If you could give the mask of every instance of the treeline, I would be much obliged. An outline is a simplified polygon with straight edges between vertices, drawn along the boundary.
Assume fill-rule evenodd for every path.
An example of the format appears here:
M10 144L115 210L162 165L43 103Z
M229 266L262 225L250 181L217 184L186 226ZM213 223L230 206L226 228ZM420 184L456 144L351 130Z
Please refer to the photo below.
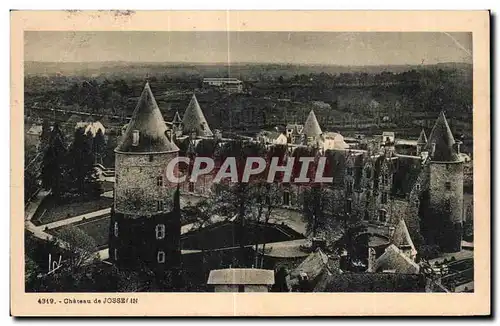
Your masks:
M29 161L25 167L25 199L31 198L31 193L37 190L40 184L46 190L51 190L53 196L60 200L69 200L73 197L83 196L87 198L94 198L99 197L102 191L94 165L97 162L101 159L105 149L105 141L104 134L99 129L94 136L90 130L86 134L84 128L79 128L75 129L73 142L69 145L66 143L64 134L57 123L51 127L47 122L44 122L38 150L42 160L39 174L33 172Z

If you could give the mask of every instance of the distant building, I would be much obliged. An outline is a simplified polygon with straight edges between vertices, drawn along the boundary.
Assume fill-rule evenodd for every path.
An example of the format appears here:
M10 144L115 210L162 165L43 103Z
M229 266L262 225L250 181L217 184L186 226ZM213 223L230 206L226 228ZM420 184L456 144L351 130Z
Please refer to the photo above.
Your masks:
M76 129L82 128L84 129L84 133L86 134L90 133L94 138L99 130L101 131L104 136L105 132L105 128L101 122L97 121L95 122L80 122L76 123L75 128Z
M275 283L273 270L269 270L248 268L230 268L226 269L213 270L210 272L207 284L213 286L215 292L269 292L269 288Z
M204 88L216 88L233 93L241 93L243 90L243 82L235 78L204 78L203 80L203 84Z

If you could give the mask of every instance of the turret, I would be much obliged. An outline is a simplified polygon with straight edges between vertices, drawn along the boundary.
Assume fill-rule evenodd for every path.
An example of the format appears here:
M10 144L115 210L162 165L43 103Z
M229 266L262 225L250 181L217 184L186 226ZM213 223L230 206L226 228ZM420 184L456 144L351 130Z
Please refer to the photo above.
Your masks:
M322 131L313 110L311 110L305 123L302 131L303 135L305 135L307 143L312 144L318 141L322 135Z
M456 151L455 141L443 111L441 112L430 134L425 150L428 151L429 163L429 208L430 219L435 225L429 227L428 240L435 241L441 248L444 252L456 252L461 250L462 228L463 190L463 163Z
M417 153L418 157L422 152L427 143L427 138L424 129L422 129L418 139L417 142Z
M172 268L177 268L180 262L180 250L177 244L180 237L179 214L174 208L174 196L175 186L166 179L166 167L171 160L177 157L179 149L166 135L167 128L148 83L146 83L132 116L131 120L123 134L120 142L115 151L115 182L114 211L111 218L110 246L109 251L111 261L124 268L139 268L143 263L160 274Z
M197 136L206 137L212 137L213 134L202 111L194 93L184 114L182 122L182 135L190 135L194 132Z

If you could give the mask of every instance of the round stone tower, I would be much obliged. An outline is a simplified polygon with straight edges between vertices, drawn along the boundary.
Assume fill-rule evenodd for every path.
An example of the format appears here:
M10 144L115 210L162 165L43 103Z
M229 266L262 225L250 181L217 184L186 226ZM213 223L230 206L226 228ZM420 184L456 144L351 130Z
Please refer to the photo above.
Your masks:
M444 252L456 252L461 250L462 230L463 192L463 162L458 155L454 138L443 112L441 112L430 134L426 147L429 157L429 205L428 210L430 214L430 218L434 220L435 224L432 228L434 229L434 240Z
M146 83L129 124L122 136L121 141L115 151L115 175L114 206L112 212L110 228L109 255L111 260L121 268L140 269L146 266L161 274L169 270L177 270L180 265L180 218L179 195L174 185L166 180L166 169L169 162L178 155L179 148L167 137L167 128L148 83Z

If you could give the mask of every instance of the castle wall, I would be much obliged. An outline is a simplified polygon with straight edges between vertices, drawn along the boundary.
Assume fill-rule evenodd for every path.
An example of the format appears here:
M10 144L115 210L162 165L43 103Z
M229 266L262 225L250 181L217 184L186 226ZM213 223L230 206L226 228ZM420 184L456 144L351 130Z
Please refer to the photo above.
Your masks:
M123 214L112 211L110 225L110 233L109 252L110 260L121 268L130 269L141 269L142 264L157 272L162 272L180 266L180 218L176 212L163 213L141 218L132 219ZM158 228L160 224L164 230L160 234Z
M175 151L174 153L146 154L128 154L116 153L116 158L115 169L116 173L115 190L115 208L116 212L130 215L138 216L155 214L170 211L172 207L173 193L175 189L175 185L168 182L166 175L166 168L169 161L178 155ZM159 206L158 201L163 201L163 210ZM162 186L159 182L158 177L162 177Z
M461 247L463 212L463 165L461 162L455 163L443 163L431 162L429 168L430 173L429 184L429 211L431 218L439 219L441 229L438 235L438 242L443 250L447 252L459 251Z

